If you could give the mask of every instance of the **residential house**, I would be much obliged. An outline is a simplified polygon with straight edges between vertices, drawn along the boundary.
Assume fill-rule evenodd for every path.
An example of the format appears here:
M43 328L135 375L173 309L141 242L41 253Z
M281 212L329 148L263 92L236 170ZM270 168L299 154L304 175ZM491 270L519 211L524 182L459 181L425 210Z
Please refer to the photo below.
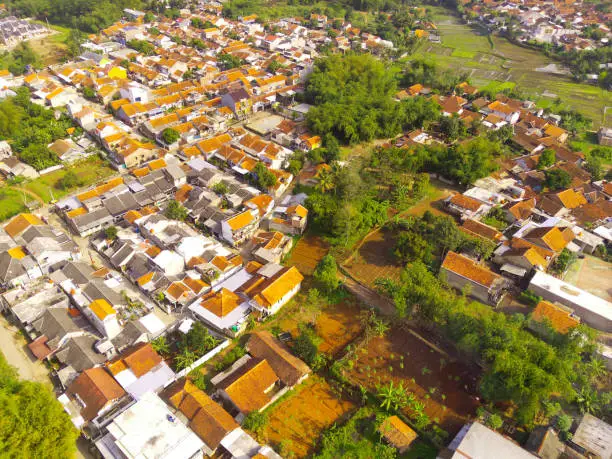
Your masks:
M189 306L189 310L200 320L219 332L231 337L235 336L246 328L248 318L251 311L251 307L245 299L226 288L222 288L217 291L210 292Z
M608 333L612 331L612 303L604 299L594 295L575 286L554 277L543 272L536 271L528 287L535 294L552 303L558 303L573 310L576 315L580 317L581 321L594 328Z
M95 367L84 371L70 383L65 392L57 399L63 404L64 408L69 414L75 427L79 429L90 423L99 426L105 422L104 417L128 396L123 389L103 367Z
M86 156L85 151L80 147L71 139L59 139L54 142L48 145L48 149L52 152L55 153L62 162L73 162Z
M154 393L148 392L143 394L142 398L118 416L106 427L104 436L95 442L99 452L104 459L115 459L119 457L129 459L149 458L166 459L187 459L200 458L205 445L199 437L171 412L167 405Z
M229 370L216 376L212 381L217 390L217 395L233 406L234 416L240 423L248 413L261 411L271 404L278 397L280 386L280 379L266 360L255 358L251 358L247 355L234 364Z
M290 352L288 348L271 334L269 331L259 331L251 334L246 346L248 352L253 357L267 360L269 364L282 382L287 387L293 387L299 384L309 376L311 370L304 362Z
M213 455L225 437L240 426L224 408L210 398L206 393L199 389L188 379L182 379L168 389L168 399L171 405L186 418L189 426L205 444L204 451L209 456Z
M529 324L529 328L547 337L551 337L551 333L566 334L580 324L580 319L572 313L574 312L568 308L544 300L539 302L531 314Z
M269 232L259 233L253 238L252 242L255 245L252 252L253 258L263 264L272 263L280 263L285 255L290 251L294 241L276 230L275 232Z
M605 422L588 413L585 413L572 438L571 442L581 448L587 455L592 457L607 458L612 457L612 426Z
M269 264L257 271L255 275L240 287L236 292L245 295L249 298L249 303L253 309L257 310L265 316L275 314L285 304L299 291L303 277L296 267L283 267L279 265Z
M503 278L469 258L449 250L441 266L440 273L444 275L448 284L460 290L468 287L468 291L471 296L487 304L497 305L501 300L507 284Z
M286 234L298 235L303 233L306 227L308 214L308 210L303 206L299 204L287 206L277 206L270 217L267 221L268 229L271 231L279 231Z
M260 220L258 209L247 209L221 222L221 237L231 245L236 246L251 238L257 229Z
M445 200L448 211L462 218L469 218L474 219L485 214L489 210L491 206L485 204L480 200L458 193Z
M150 343L139 343L123 352L121 355L109 362L108 368L115 379L132 397L138 400L146 396L146 392L157 392L167 385L175 379L175 374L154 349Z
M253 108L253 99L245 89L242 88L230 91L223 95L221 99L221 104L223 107L227 107L234 113L236 117L244 117L249 115Z

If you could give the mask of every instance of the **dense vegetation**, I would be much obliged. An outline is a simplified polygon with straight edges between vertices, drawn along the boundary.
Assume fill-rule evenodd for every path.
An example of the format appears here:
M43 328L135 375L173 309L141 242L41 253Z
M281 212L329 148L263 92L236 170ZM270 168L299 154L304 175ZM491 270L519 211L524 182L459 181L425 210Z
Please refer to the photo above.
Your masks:
M314 132L323 136L332 134L343 143L355 143L385 137L392 137L406 130L422 127L438 119L440 109L432 102L422 98L408 99L398 103L393 99L398 90L399 69L368 54L360 55L335 55L318 60L306 85L306 100L316 106L308 112L308 124Z
M76 441L78 434L64 410L49 388L39 383L19 380L15 369L6 362L4 357L0 352L0 457L23 458L47 457L60 458L71 458L76 451Z
M3 55L0 58L0 64L14 75L22 75L29 69L39 69L42 65L40 57L27 42L21 42L11 51L4 51Z
M46 147L55 140L66 137L66 129L72 126L72 122L67 116L63 115L56 119L54 112L31 102L29 90L23 86L16 90L17 96L6 99L0 103L0 140L8 140L17 156L24 162L39 170L55 165L60 163L59 158Z
M407 266L401 275L400 281L382 280L378 282L379 288L394 300L400 316L408 317L437 328L443 335L455 342L460 350L484 363L486 369L481 381L480 390L485 399L492 402L512 402L516 408L515 416L518 421L528 426L532 425L537 414L552 400L578 403L581 409L601 415L605 413L610 394L598 394L591 387L602 374L600 370L602 362L596 357L593 332L581 325L576 332L564 335L554 334L551 342L544 342L526 330L527 320L521 313L510 317L477 303L469 303L465 296L458 295L440 279L421 261L417 260ZM586 393L592 402L588 409L581 400Z
M103 0L99 1L93 0L10 0L8 3L13 13L22 16L44 20L48 19L51 23L65 26L78 28L89 33L95 33L113 23L122 17L124 8L142 8L146 4L140 0Z

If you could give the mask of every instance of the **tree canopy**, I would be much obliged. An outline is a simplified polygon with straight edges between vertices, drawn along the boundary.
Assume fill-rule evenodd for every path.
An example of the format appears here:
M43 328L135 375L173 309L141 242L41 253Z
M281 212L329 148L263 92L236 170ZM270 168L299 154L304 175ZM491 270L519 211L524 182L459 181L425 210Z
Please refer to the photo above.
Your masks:
M306 100L315 106L309 111L307 118L310 128L315 132L323 136L331 133L343 143L354 143L382 137L392 137L407 129L413 129L438 118L439 109L433 102L418 98L399 102L393 99L398 90L399 69L368 54L350 54L348 55L334 55L318 60L306 84Z
M71 458L76 451L76 441L78 434L68 416L49 388L41 383L19 380L16 370L7 363L4 357L0 352L0 420L0 453L1 457L28 458L42 457L65 458Z

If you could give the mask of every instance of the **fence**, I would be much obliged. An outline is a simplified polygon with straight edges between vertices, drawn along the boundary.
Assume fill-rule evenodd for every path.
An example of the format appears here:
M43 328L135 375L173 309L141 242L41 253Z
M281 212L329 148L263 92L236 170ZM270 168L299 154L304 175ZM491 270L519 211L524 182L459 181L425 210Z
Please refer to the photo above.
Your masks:
M225 340L219 345L201 357L191 365L185 368L176 374L175 379L169 382L166 386L175 380L179 379L185 376L193 370L198 367L212 358L224 349L228 347L230 343L230 340Z

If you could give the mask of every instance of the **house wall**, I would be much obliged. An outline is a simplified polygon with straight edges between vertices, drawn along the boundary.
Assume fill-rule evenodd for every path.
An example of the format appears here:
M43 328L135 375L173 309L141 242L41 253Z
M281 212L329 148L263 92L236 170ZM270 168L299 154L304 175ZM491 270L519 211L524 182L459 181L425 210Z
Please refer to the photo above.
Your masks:
M470 292L470 296L484 303L488 304L490 303L489 294L489 289L479 284L473 282L459 275L444 268L440 271L445 273L447 283L453 287L460 290L466 285L470 285L471 289Z

